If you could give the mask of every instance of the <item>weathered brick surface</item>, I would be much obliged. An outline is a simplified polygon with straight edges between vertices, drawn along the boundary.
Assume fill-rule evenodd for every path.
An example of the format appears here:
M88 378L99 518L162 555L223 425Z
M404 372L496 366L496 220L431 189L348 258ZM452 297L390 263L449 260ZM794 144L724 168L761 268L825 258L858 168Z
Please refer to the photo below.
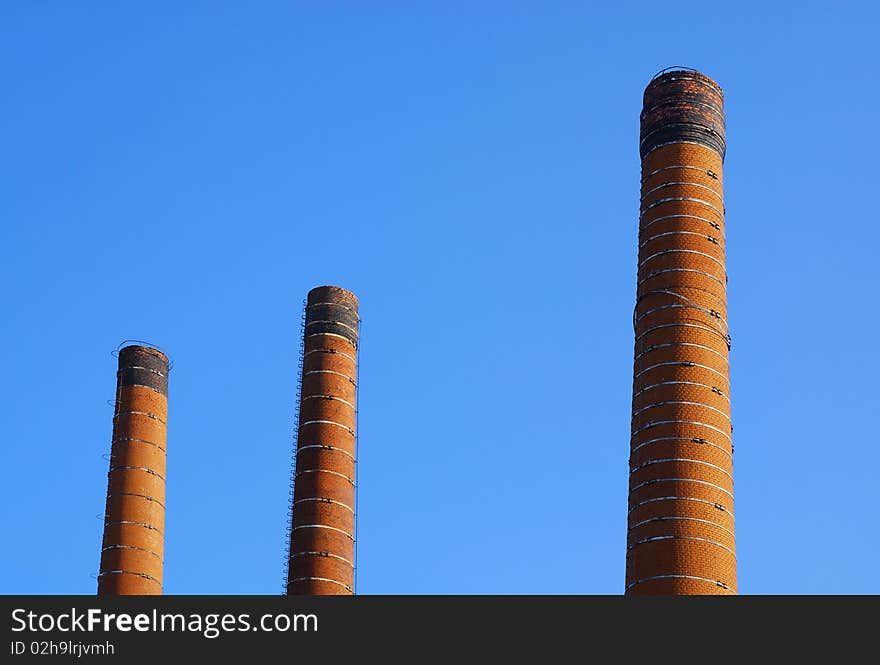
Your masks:
M723 186L720 172L716 173L714 177L709 174L710 169L694 164L683 163L685 164L669 164L653 172L647 171L642 174L642 193L647 192L669 182L692 182L715 190L719 196L723 196L722 191Z
M634 367L637 373L659 363L674 362L691 362L711 368L723 373L727 373L727 359L718 356L714 350L698 347L676 346L663 346L661 342L654 350L635 359Z
M685 498L670 498L647 502L629 512L629 526L634 525L644 521L660 517L667 517L671 515L706 520L717 524L731 532L734 532L734 524L733 513L716 505L712 502L691 497Z
M728 487L715 486L699 479L677 478L654 482L650 482L630 490L629 501L629 508L633 508L641 503L654 499L661 499L667 497L681 497L704 500L722 506L725 510L733 511L733 498ZM674 510L678 507L673 505L669 509Z
M349 373L342 374L332 369L304 369L304 374L302 378L302 395L333 395L354 403L356 392L355 378Z
M338 502L316 501L306 501L298 504L296 509L300 514L301 524L331 524L344 531L353 534L355 529L353 506L346 506Z
M643 463L631 471L629 483L631 488L652 480L671 478L685 478L704 481L732 493L733 485L729 472L710 463L686 458L660 458Z
M675 578L656 579L640 582L636 587L628 589L627 593L637 595L735 595L736 591L732 589L726 589L711 580L702 580L679 577Z
M721 543L717 543L695 537L675 537L666 539L654 540L631 546L627 553L627 569L631 582L660 575L670 575L679 574L721 581L734 590L736 586L736 557ZM635 590L635 593L643 593L643 590Z
M644 519L638 522L632 522L629 528L627 542L629 546L634 546L652 538L667 536L700 538L720 545L735 552L735 539L733 533L726 527L711 520L682 515Z
M658 403L645 408L634 414L632 418L632 426L634 431L648 427L653 423L672 421L694 421L704 423L720 430L725 433L730 433L730 419L728 414L697 402L693 403L670 399L665 403Z
M292 526L289 556L287 594L332 595L353 593L354 577L356 410L358 303L353 294L337 287L319 287L310 291L307 299L301 396L298 426Z
M302 446L298 451L296 462L297 473L302 474L309 470L316 470L331 471L353 480L355 475L355 460L351 454L339 449L331 448L318 448L311 446Z
M656 421L651 426L642 428L638 432L634 432L632 436L632 449L650 440L669 437L676 437L705 440L729 450L731 442L729 431L695 419L689 420L682 420L664 422Z
M166 451L162 448L149 442L133 439L124 445L117 445L111 452L111 466L126 465L149 469L164 478L166 467Z
M116 466L108 472L108 497L112 497L118 494L139 494L155 499L154 511L158 509L159 505L165 503L165 478L154 472L138 468L128 468L121 466ZM114 456L112 463L118 464L127 461Z
M294 482L294 501L297 502L304 499L313 498L325 498L341 502L349 506L354 506L355 488L351 478L341 476L334 472L328 472L324 470L298 470Z
M723 263L715 253L692 248L675 248L659 252L655 252L644 258L638 267L638 278L640 282L645 280L661 271L666 271L677 268L682 268L696 270L714 277L717 283L726 284L726 274Z
M300 446L311 445L326 445L345 450L354 455L355 447L355 434L350 430L332 423L311 421L306 424L302 424L299 430L298 441Z
M154 348L133 345L121 348L118 359L117 388L105 512L105 522L98 585L98 595L162 594L162 570L165 496L168 358Z
M661 382L690 381L716 386L729 396L729 380L727 374L719 369L684 364L691 361L670 361L672 364L666 363L658 365L649 365L639 372L639 376L634 380L634 393L647 386Z
M667 440L663 441L655 441L632 452L630 458L630 464L631 470L655 459L662 459L679 458L700 460L714 465L724 469L727 473L732 475L732 462L729 448L723 446L706 443L698 443L691 440Z
M685 321L681 324L665 328L646 329L636 342L636 355L643 354L657 348L673 348L660 345L679 344L705 346L727 357L729 351L726 337L717 334L717 326L684 325Z
M137 519L144 515L133 514L130 522L107 522L104 529L104 542L108 544L131 543L137 543L144 548L157 553L162 551L164 538L164 518L160 520L157 513L147 517L148 521L141 522Z
M312 573L311 577L318 578L317 583L322 582L320 578L332 580L344 580L352 574L353 562L321 553L302 553L295 558L301 567L308 567ZM302 587L321 588L325 585L315 586L316 580L302 580Z
M288 595L352 595L353 589L347 586L342 586L339 582L332 579L319 579L312 577L313 578L295 579L288 585ZM314 565L305 560L301 567L313 567Z
M693 71L675 71L658 76L646 89L641 134L642 174L634 358L634 368L626 590L627 594L730 594L736 591L736 576L733 501L732 429L730 419L728 318L727 314L722 160L725 151L723 95L711 79Z

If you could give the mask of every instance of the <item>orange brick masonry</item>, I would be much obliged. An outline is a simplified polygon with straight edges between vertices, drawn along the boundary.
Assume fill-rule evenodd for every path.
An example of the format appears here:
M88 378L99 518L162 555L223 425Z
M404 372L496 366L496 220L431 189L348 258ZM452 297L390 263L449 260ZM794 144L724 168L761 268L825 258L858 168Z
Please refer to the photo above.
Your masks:
M726 287L722 167L725 148L723 96L717 84L700 73L681 70L660 75L647 86L642 121L642 175L634 359L634 371L626 567L626 594L735 594L737 586L733 506L732 429L730 416L729 345Z
M354 593L355 515L355 449L358 318L358 301L352 293L338 287L326 286L312 289L307 297L293 503L287 586L287 594L312 595L345 595Z
M118 360L117 386L102 548L98 588L98 595L156 595L162 593L165 498L168 358L159 351L149 347L132 345L120 349Z

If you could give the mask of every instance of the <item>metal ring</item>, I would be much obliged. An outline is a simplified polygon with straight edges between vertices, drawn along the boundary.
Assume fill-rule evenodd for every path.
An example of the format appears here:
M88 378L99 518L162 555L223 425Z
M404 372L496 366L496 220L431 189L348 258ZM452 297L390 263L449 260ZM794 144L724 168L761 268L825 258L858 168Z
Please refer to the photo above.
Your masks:
M730 420L730 415L722 410L701 402L685 401L664 401L650 404L643 407L638 410L633 412L632 416L634 417L644 412L653 408L657 408L662 406L675 405L691 405L706 408L717 412L729 420Z
M724 270L724 263L716 257L707 253L689 249L666 249L651 255L640 262L637 267L639 270L649 261L657 257L675 253L689 253L703 256L715 262ZM724 273L726 279L726 271Z
M339 476L346 479L350 484L355 485L355 481L351 478L341 473L334 471L326 469L307 469L297 470L293 478L295 478L302 474L309 473L326 473Z
M314 502L329 503L342 506L350 511L354 514L354 509L350 506L342 502L324 497L308 497L295 500L293 503L294 507L297 503L308 502Z
M158 421L167 427L167 422L155 414L147 412L133 411L118 411L114 416L114 421L118 416L125 415L142 415Z
M150 575L143 573L132 571L117 569L115 570L102 571L98 575L99 578L106 575L115 574L128 574L133 575L150 580L162 586L162 582L156 578Z
M661 286L643 292L637 295L636 304L638 305L644 299L649 296L656 295L666 295L675 297L685 301L699 306L700 304L692 298L680 292L685 290L690 291L697 291L712 297L723 303L726 307L726 296L705 288L698 286L683 285L675 284L677 285Z
M155 442L133 437L119 437L112 439L111 444L119 442L134 442L134 441L151 445L157 448L166 454L167 452L166 448L159 444Z
M723 164L723 156L718 151L703 143L695 141L683 140L674 140L661 143L651 147L641 158L643 162L652 152L660 148L665 147L670 145L687 144L699 146L711 151L721 157Z
M674 420L651 421L635 430L631 431L631 436L634 436L648 429L655 427L664 425L685 424L705 427L712 430L716 431L724 436L729 440L731 440L730 435L722 430L710 424L699 421L681 420L674 419Z
M686 72L701 73L698 69L682 66L670 66L660 70L652 76L651 81L652 81L667 73L679 71Z
M695 106L702 106L714 110L720 119L720 123L723 127L725 123L725 116L722 108L710 103L699 101L693 97L699 97L699 93L685 93L685 97L677 95L669 95L661 96L659 101L649 107L644 107L640 114L640 120L644 121L655 109L665 105L669 105L679 103L685 103L688 107ZM685 79L682 77L670 77L670 80L698 80L696 79Z
M307 321L306 324L306 329L310 326L323 323L327 324L327 323L341 326L350 330L357 336L358 332L358 329L351 326L342 322L337 320L321 319L315 319L317 320ZM326 333L319 333L322 334L328 334Z
M339 401L354 409L356 408L354 404L342 398L331 395L321 394L313 394L311 395L307 395L301 398L301 401L318 398L323 399L334 400Z
M696 69L685 67L670 67L660 71L650 80L652 82L664 74L678 71L687 72L682 76L669 76L668 81L685 80L694 81L710 89L717 95L723 96L723 92L720 86L710 79L708 80L698 77L686 75L689 73L704 75Z
M169 378L167 374L154 369L143 366L133 365L132 365L119 368L116 373L118 377L118 375L125 371L135 369L150 372L162 377L166 379Z
M641 200L648 196L654 192L666 187L677 186L693 186L705 189L716 195L723 203L723 195L712 188L701 183L686 181L670 181L661 184L645 192L641 196Z
M343 308L358 314L358 309L345 304L340 302L318 302L316 303L306 304L305 310L315 307L322 306L335 306Z
M299 423L300 428L308 425L319 424L330 424L344 429L354 436L355 430L348 426L334 421L328 420L319 419L317 420L309 420Z
M720 466L704 461L686 458L662 458L658 459L653 459L646 461L635 467L630 469L630 475L640 470L656 464L672 462L683 462L700 464L714 468L723 473L733 480L732 475Z
M714 149L711 145L699 142L694 142L700 145L704 145L723 157L723 152L726 148L726 136L715 128L715 123L705 124L691 120L684 120L677 122L666 122L661 125L649 124L655 127L646 133L640 135L639 148L641 149L653 136L667 132L676 128L685 128L693 135L695 129L697 133L702 132L718 139L720 144L721 151ZM723 123L720 123L723 131L725 128ZM645 154L645 156L651 152L648 150Z
M642 173L642 179L650 178L657 174L667 170L678 169L690 169L699 171L712 177L709 169L692 165L677 164L675 165L670 165L658 168L646 174Z
M730 496L731 500L733 500L733 496L731 492L720 486L710 482L698 479L674 477L675 478L661 478L648 480L638 484L629 490L630 494L645 486L656 484L662 482L689 482L699 484L707 485Z
M651 81L671 72L691 72L695 74L701 74L705 76L700 70L692 67L686 67L683 65L674 65L671 67L665 67L651 77ZM669 76L670 80L674 80L676 77Z
M686 516L658 516L643 520L633 525L628 527L628 532L646 524L655 522L672 521L691 521L710 524L721 529L735 538L735 534L731 530L724 526L713 521L702 518L698 518Z
M656 345L650 345L648 349L639 353L635 357L635 361L647 354L657 349L672 347L691 347L700 348L714 353L723 359L727 363L729 362L728 358L722 353L710 347L698 344L686 342L675 342Z
M729 403L730 399L725 393L715 386L698 382L686 381L663 381L643 387L638 391L633 394L633 398L637 397L651 389L661 386L668 385L691 385L701 387L709 388L713 393L725 398Z
M660 579L689 579L707 582L717 586L719 586L728 590L734 590L721 580L714 580L707 578L697 576L681 574L665 574L663 575L657 575L639 579L627 585L625 590L628 590L644 582Z
M645 336L663 328L672 327L687 327L699 329L720 336L730 347L729 340L729 335L723 333L717 329L707 326L700 325L695 323L667 323L654 326L637 335L635 338L636 344Z
M663 237L679 235L691 235L696 236L718 246L721 246L719 242L712 243L712 239L718 240L718 239L703 233L688 231L669 231L656 235L652 236L639 243L638 249L642 249L649 243Z
M644 207L640 211L640 219L650 210L661 205L672 202L694 202L702 204L718 213L723 220L725 214L724 210L719 209L714 205L705 200L694 197L667 197L652 202Z
M353 541L355 540L354 535L349 533L345 530L327 525L319 524L306 524L306 525L293 526L292 531L308 528L318 528L331 530L339 532L347 536Z
M688 361L671 361L669 362L659 363L648 367L635 374L634 379L638 379L640 376L649 371L660 367L669 366L675 366L696 367L708 370L728 380L726 375L718 370L708 366Z
M143 471L150 474L154 475L164 481L166 480L165 476L164 476L156 471L146 467L126 465L111 465L108 472L112 472L118 470L136 470Z
M157 345L147 341L130 339L126 339L119 343L115 350L110 353L112 357L117 358L121 350L128 345L138 345L158 351L168 360L168 371L170 372L173 368L174 363L169 353Z
M344 557L328 551L303 551L299 552L291 553L290 559L302 556L316 556L333 558L338 559L348 564L353 568L354 566L353 562Z
M307 338L321 336L329 336L336 337L342 339L346 341L354 347L357 348L357 342L353 340L348 337L336 333L324 332L319 332L317 333L309 333L303 335L304 339Z
M732 452L724 447L707 440L703 439L696 441L696 437L690 437L677 436L673 437L657 437L641 443L631 448L630 455L630 461L635 453L640 449L647 446L668 441L683 441L697 444L698 445L706 445L717 448L725 453L732 459Z
M350 452L342 448L323 444L306 444L308 445L297 446L296 451L296 456L301 450L312 449L321 449L332 450L340 452L348 456L354 460L356 459L354 455Z
M329 349L319 348L304 352L303 357L307 356L313 353L328 353L336 355L340 355L349 359L354 362L356 362L356 358L351 355L335 349Z
M328 370L322 369L320 370L310 370L303 373L303 376L314 374L327 373L337 375L345 378L354 385L356 386L355 380L351 377L345 374L332 370Z
M665 536L654 536L637 541L627 547L627 553L640 545L663 540L691 540L705 542L719 547L725 550L732 555L734 559L736 559L736 555L734 551L729 548L725 545L716 541L710 539L692 536L663 535Z
M162 563L163 559L159 554L151 550L137 546L121 544L117 544L113 545L102 547L101 552L114 549L131 549L145 552L152 555L161 561Z
M667 268L652 272L648 275L637 282L637 288L642 286L647 281L661 274L672 272L692 272L701 274L710 278L719 283L726 291L726 283L721 280L716 276L701 270L688 268Z
M313 577L301 577L293 578L288 585L292 584L298 581L307 581L311 580L329 582L336 584L340 586L353 593L353 588L341 582L329 578L317 577Z
M682 98L673 96L664 98L651 106L643 109L640 113L640 121L644 121L649 116L657 109L661 107L683 102L689 107L699 106L713 110L720 120L719 125L725 126L725 117L723 109L709 103L698 101L690 97L683 101Z
M649 84L663 75L679 71L685 72L684 76L669 76L668 81L684 80L688 80L696 82L710 89L717 95L723 96L723 91L719 85L707 77L703 78L705 75L700 72L696 69L687 67L670 67L662 70L653 76ZM698 74L702 77L691 76L687 73Z
M635 325L648 316L657 312L672 309L693 309L704 312L713 318L716 318L724 323L724 330L719 330L723 335L727 334L728 327L727 320L723 317L711 314L711 310L698 305L686 304L670 304L656 307L641 313L634 321Z
M689 302L686 304L680 304L676 303L658 306L642 312L635 320L636 324L646 317L658 311L662 311L668 309L675 309L679 308L694 309L701 311L707 314L711 317L723 322L725 325L725 333L728 327L727 323L727 319L721 315L720 311L705 307L685 297L681 297ZM656 291L647 294L643 294L642 298L648 295L657 295Z
M109 526L123 524L131 524L137 526L143 527L148 529L156 531L164 536L164 531L155 526L147 523L137 521L129 520L106 520L106 515L105 517L104 525Z
M133 387L139 387L150 390L162 396L167 398L167 393L163 392L155 387L142 384L132 383L127 384L119 386L120 390L123 389Z
M704 499L694 497L678 496L667 496L648 499L637 503L627 510L628 515L633 511L645 505L656 502L671 500L684 500L709 504L731 516L732 521L734 517L733 513L730 511L722 504Z
M646 229L655 223L670 219L687 218L705 222L709 224L713 228L718 231L723 231L722 225L723 221L720 222L696 215L681 213L677 213L673 214L663 215L645 222L645 220L640 218L640 230Z
M157 499L151 496L143 494L138 493L126 492L108 492L107 497L108 498L115 496L133 496L145 499L149 501L154 502L160 505L164 511L165 507L165 504Z

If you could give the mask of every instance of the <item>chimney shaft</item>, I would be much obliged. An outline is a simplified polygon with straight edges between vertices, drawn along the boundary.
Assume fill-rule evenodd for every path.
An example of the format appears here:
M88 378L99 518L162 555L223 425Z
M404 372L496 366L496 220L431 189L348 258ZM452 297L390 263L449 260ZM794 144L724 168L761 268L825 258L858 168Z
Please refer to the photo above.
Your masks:
M634 316L635 342L626 570L626 594L735 594L737 589L733 508L732 429L730 417L729 342L726 291L722 166L726 148L722 90L713 80L696 71L679 69L663 71L647 85L641 117L640 153L642 165L637 296Z
M123 347L118 354L117 386L100 568L98 579L98 595L156 595L162 593L165 495L167 396L169 363L167 357L155 348L132 345Z
M354 593L355 537L355 454L357 352L359 328L358 301L352 293L335 286L322 286L309 291L306 305L299 414L297 434L291 531L288 565L287 593L301 595L342 595Z

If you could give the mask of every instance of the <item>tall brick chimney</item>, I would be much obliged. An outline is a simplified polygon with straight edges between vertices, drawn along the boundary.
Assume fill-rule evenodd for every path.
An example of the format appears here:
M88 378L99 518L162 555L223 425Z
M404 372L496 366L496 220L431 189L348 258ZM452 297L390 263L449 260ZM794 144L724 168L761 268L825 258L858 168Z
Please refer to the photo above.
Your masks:
M301 384L294 471L291 524L286 589L290 595L345 595L354 593L355 549L355 474L357 353L359 329L358 300L351 292L335 286L321 286L311 290L307 297L303 335Z
M676 68L660 72L646 87L641 118L640 152L642 163L637 294L634 316L635 344L625 594L735 594L737 589L733 506L732 437L728 359L730 344L727 315L722 166L726 148L722 90L712 79L694 70Z
M98 595L154 595L162 593L164 535L167 401L169 362L164 353L148 346L131 345L122 347L118 354L117 386L105 513L104 531L98 580Z

